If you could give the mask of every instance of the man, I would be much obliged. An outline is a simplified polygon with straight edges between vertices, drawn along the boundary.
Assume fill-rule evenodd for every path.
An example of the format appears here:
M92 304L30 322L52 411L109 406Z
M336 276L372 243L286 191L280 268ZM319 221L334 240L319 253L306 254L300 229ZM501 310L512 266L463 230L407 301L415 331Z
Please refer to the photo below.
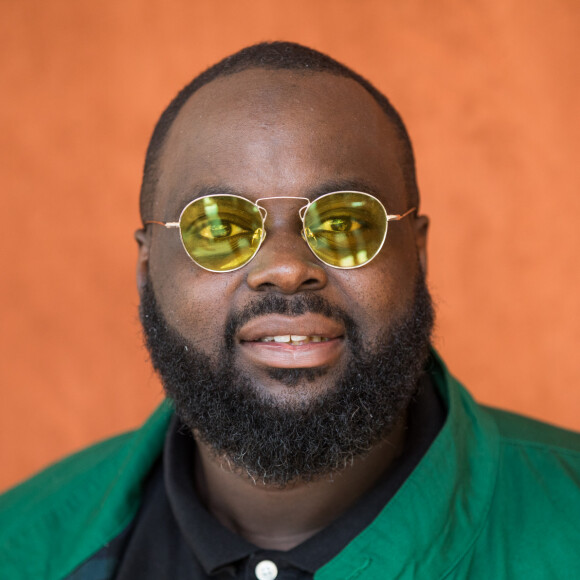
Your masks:
M141 197L142 229L137 232L140 312L148 349L170 400L139 431L101 444L59 464L4 497L1 578L135 579L170 578L280 578L571 578L580 575L580 436L475 404L428 345L434 316L425 282L427 218L420 213L411 144L402 121L385 97L359 76L324 55L287 42L252 46L218 63L187 86L162 114L148 149Z

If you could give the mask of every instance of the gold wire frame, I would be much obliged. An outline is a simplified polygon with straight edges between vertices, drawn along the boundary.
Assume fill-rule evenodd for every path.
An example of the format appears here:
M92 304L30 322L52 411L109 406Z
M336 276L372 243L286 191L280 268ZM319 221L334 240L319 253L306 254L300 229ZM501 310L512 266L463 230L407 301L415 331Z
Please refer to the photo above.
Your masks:
M290 196L282 196L259 198L254 202L242 196L230 194L218 194L199 197L187 203L180 214L179 221L175 222L165 222L153 220L148 220L144 222L145 227L150 224L161 225L168 229L175 228L180 228L181 220L188 207L192 204L207 198L224 197L231 197L241 199L257 207L262 217L262 233L260 241L256 249L248 261L235 268L228 270L213 270L206 267L195 260L188 251L185 245L180 230L180 238L184 249L189 258L200 267L210 272L221 273L233 272L249 264L257 254L266 236L265 222L268 214L267 209L260 205L259 202L282 199L303 200L308 202L297 211L302 222L302 228L301 235L316 258L328 266L337 269L355 269L367 265L380 253L386 239L389 221L399 221L418 209L414 206L402 214L388 214L384 205L379 199L368 193L357 191L346 190L330 192L318 197L313 201L306 197ZM314 251L308 242L305 224L305 217L309 207L314 203L328 196L338 194L348 194L350 193L366 196L378 202L385 214L385 229L381 243L372 258L363 263L352 266L336 266L321 259Z

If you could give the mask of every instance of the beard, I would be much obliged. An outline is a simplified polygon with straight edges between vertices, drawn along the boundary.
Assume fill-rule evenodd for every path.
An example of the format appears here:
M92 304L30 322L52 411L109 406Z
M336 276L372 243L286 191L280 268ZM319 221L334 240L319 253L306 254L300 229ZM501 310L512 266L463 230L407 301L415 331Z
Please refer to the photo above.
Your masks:
M358 326L350 316L318 295L306 293L292 297L272 293L255 300L242 310L230 315L225 326L223 348L215 359L197 349L167 323L157 303L150 278L143 289L139 312L150 357L179 418L219 458L223 459L237 472L246 474L256 482L281 487L297 481L311 481L340 470L387 437L417 393L419 380L429 355L429 347L434 315L431 299L421 271L415 286L413 300L403 315L386 323L384 333L371 345L362 339ZM235 333L243 324L255 317L273 313L297 316L306 312L322 314L343 323L348 353L344 370L333 386L310 398L281 401L260 391L253 378L235 365ZM290 387L303 387L325 374L325 369L273 369L268 372L271 378Z

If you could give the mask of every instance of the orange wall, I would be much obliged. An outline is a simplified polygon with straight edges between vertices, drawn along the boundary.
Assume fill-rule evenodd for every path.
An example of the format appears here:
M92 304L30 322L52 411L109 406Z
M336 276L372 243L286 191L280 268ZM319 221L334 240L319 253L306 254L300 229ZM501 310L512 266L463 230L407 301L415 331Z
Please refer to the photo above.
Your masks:
M438 304L437 345L452 369L481 401L527 413L568 427L580 429L580 311L578 125L578 73L579 3L574 0L407 1L385 0L295 0L286 3L269 0L74 0L4 0L0 6L0 158L2 211L0 312L1 322L0 487L6 487L58 457L95 440L138 424L161 398L161 390L146 361L137 323L132 231L138 226L137 193L146 143L156 117L180 87L203 68L242 46L265 39L289 39L309 44L349 64L389 94L407 122L416 147L424 210L432 217L429 280Z

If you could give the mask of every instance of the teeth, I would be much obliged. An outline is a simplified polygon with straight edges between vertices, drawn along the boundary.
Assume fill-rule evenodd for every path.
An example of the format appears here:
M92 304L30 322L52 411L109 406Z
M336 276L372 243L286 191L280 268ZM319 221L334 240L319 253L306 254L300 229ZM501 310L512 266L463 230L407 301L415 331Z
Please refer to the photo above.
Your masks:
M267 336L258 340L264 342L268 342L287 343L293 345L299 345L306 344L310 342L324 342L329 340L328 338L319 336L293 335L280 335L276 336Z

